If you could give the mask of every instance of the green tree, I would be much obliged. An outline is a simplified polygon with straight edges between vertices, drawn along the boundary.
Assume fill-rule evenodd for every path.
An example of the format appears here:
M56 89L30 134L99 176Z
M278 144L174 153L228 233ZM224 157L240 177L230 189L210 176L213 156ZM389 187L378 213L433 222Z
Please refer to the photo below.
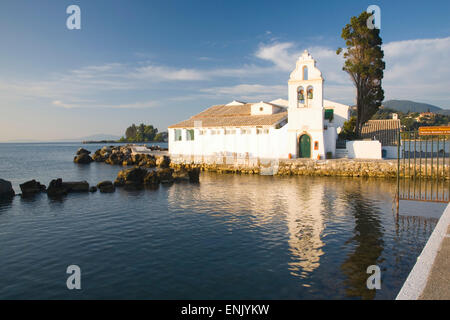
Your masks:
M129 127L126 129L125 136L121 141L135 142L139 142L154 141L155 138L158 132L158 129L153 127L153 125L146 125L142 122L141 124L137 126L133 124Z
M155 136L154 141L159 142L163 142L167 139L168 135L168 133L166 132L161 132L159 133Z
M370 30L367 26L367 21L372 14L364 12L357 17L352 17L349 23L343 28L341 37L346 41L346 50L338 49L336 53L339 55L344 51L343 55L345 62L343 70L349 74L356 88L356 101L357 111L355 127L356 136L360 136L362 126L366 122L376 113L384 98L384 92L381 85L385 64L383 60L384 54L381 48L382 40L379 34L380 30L375 28Z
M344 123L342 130L339 134L339 138L345 140L353 140L357 137L355 131L356 120L356 116L352 116L349 120Z
M153 127L152 125L149 125L145 127L144 132L144 137L145 137L147 141L152 141L154 140L157 133L158 133L158 129Z
M132 124L132 126L128 127L126 130L125 134L125 138L128 140L133 139L135 138L137 133L137 129L135 125L136 124Z
M409 115L408 116L401 118L401 122L402 126L404 126L407 131L414 130L418 128L418 124L414 118Z

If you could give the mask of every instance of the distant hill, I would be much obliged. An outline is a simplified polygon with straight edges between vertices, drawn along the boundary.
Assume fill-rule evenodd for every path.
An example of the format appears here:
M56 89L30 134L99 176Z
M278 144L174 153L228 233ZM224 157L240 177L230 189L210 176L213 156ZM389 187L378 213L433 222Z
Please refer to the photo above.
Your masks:
M450 110L444 109L434 105L406 100L388 100L383 103L384 107L396 110L404 113L413 112L429 112L427 111L443 114L450 114Z
M7 140L4 142L15 143L34 143L55 142L71 142L92 141L100 141L104 140L111 141L119 140L120 136L111 135L107 134L96 134L92 135L78 138L56 139L35 140L31 139L15 139Z
M120 136L111 135L107 134L95 134L93 135L82 137L76 140L87 141L93 141L110 140L119 140L120 138Z

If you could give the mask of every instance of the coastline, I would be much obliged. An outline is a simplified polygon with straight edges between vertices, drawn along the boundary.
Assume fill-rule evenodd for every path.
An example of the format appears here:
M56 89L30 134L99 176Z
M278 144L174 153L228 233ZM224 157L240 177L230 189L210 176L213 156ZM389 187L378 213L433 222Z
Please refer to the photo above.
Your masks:
M128 141L112 140L84 140L86 141L81 141L81 144L107 144L105 143L111 144L109 143L118 144L137 144L156 143L167 143L167 141L146 141L132 142Z

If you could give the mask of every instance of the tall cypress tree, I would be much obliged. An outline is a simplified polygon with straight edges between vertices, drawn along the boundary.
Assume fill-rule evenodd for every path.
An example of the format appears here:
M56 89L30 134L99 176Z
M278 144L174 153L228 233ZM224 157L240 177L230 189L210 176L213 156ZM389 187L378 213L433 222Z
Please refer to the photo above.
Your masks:
M357 112L355 130L356 135L360 136L363 124L366 122L376 113L384 99L384 92L381 85L385 64L383 60L384 54L381 48L382 40L379 34L380 30L375 28L369 29L366 23L372 14L364 12L357 17L352 17L349 23L343 28L341 37L346 41L346 49L339 48L336 53L339 55L342 51L345 62L343 70L349 74L356 88L356 100Z

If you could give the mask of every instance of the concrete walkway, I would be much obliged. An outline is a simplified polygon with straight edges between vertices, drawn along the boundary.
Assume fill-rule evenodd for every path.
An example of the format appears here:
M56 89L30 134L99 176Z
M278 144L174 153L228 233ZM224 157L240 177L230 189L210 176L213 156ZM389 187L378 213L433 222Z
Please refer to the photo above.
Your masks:
M396 300L450 300L450 203L446 208L422 252L418 258L416 263L399 293Z
M438 252L436 257L430 274L425 288L420 298L424 300L450 300L450 225L447 230L447 234L442 241L441 246Z

